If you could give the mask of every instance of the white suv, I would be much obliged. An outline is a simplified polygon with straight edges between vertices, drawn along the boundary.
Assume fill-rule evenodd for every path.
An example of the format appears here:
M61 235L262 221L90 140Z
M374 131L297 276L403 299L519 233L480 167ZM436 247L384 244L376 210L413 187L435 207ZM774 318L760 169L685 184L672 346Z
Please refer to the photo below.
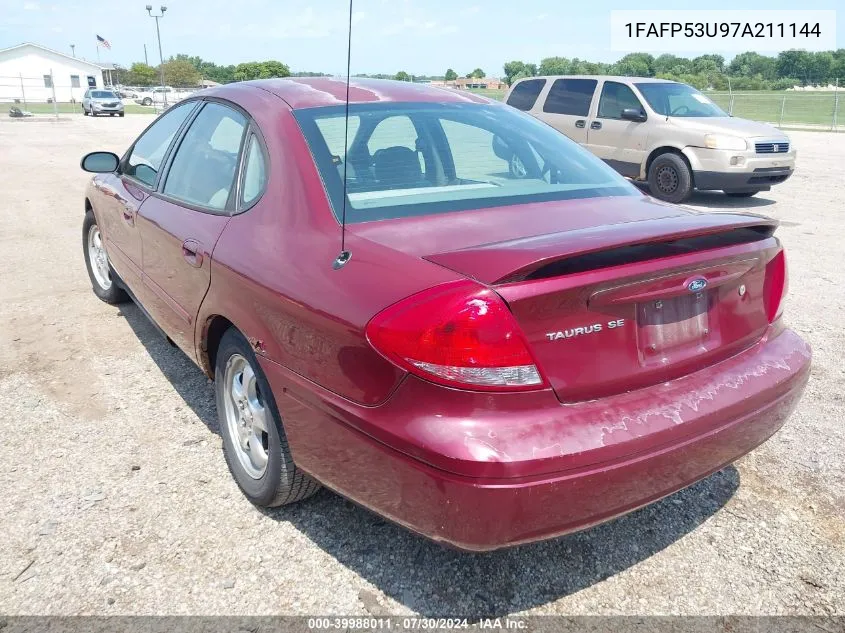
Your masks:
M703 94L686 84L651 78L600 76L551 76L525 78L514 83L506 97L506 103L529 113L562 132L604 160L621 174L634 180L647 182L652 196L676 203L685 200L693 190L722 190L729 196L748 197L784 181L792 175L797 153L785 134L773 126L730 116ZM511 164L511 172L518 176L521 165ZM501 157L517 162L518 157Z

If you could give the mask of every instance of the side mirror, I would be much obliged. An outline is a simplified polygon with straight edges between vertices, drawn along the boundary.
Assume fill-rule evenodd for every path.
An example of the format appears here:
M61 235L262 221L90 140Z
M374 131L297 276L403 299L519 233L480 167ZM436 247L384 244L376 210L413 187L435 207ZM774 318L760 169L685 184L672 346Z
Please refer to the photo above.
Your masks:
M636 122L644 122L647 118L645 114L642 110L634 108L624 108L621 113L621 119Z
M80 166L85 171L95 173L110 173L116 171L119 164L119 157L115 154L111 152L106 152L101 151L88 153L81 159Z

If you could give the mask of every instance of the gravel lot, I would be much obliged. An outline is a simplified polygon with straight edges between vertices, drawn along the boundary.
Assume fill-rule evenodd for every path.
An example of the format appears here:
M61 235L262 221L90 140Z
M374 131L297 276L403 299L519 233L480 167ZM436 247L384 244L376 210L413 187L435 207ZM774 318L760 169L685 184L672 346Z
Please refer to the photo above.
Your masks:
M77 165L82 154L98 148L121 152L152 118L139 114L121 119L72 118L68 121L0 121L0 420L0 530L0 614L464 614L845 614L845 357L843 268L845 135L805 132L790 134L799 149L799 170L788 183L751 200L730 200L718 194L696 195L691 204L697 208L753 210L782 220L779 235L787 247L791 279L786 311L789 323L812 343L815 354L813 377L797 412L777 436L737 464L653 506L587 532L548 542L485 555L465 555L427 542L326 491L297 506L261 513L242 497L226 469L216 428L212 386L184 355L164 342L135 306L111 307L94 298L84 268L81 245L85 175Z

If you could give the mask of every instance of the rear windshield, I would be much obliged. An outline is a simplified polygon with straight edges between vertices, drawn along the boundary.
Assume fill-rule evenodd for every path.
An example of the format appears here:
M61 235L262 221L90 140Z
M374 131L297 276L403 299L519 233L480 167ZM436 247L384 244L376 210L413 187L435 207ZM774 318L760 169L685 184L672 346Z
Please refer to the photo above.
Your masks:
M112 92L106 91L91 91L91 98L103 98L116 99L118 98L116 94Z
M639 195L636 189L604 163L554 129L525 114L499 104L449 104L383 103L350 105L349 114L348 165L344 153L344 106L300 109L294 112L318 167L336 216L340 219L344 198L343 176L346 171L347 222L360 222L537 202L606 196Z

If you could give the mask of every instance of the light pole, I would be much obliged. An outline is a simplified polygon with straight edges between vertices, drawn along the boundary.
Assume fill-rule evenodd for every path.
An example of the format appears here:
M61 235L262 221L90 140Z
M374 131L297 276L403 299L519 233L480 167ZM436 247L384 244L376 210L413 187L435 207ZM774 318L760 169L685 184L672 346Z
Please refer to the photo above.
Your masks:
M159 25L159 18L162 18L167 9L164 5L160 6L160 14L156 15L152 14L152 5L146 5L146 9L151 17L155 18L159 51L160 55L160 77L162 89L165 109L167 108L167 93L164 87L163 57L161 43Z
M75 59L75 44L70 44L70 47L72 51L72 55Z

